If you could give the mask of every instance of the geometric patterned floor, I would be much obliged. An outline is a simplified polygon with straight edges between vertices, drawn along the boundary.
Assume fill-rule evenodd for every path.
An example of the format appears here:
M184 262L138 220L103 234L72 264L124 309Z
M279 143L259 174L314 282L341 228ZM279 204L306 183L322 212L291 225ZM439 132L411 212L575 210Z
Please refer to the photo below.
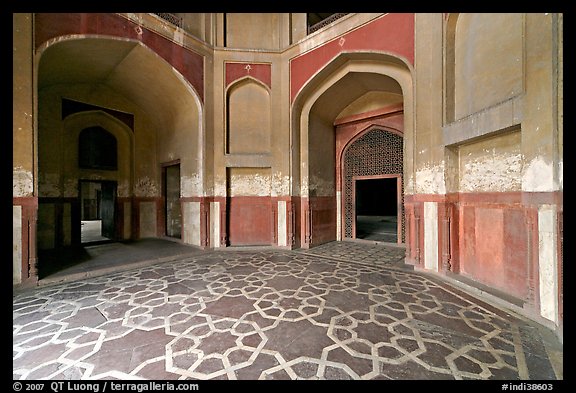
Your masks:
M413 270L413 266L405 264L406 251L405 247L389 244L385 246L378 243L367 241L346 240L342 241L329 242L309 249L299 249L298 252L303 252L308 255L314 255L343 261L354 262L380 268L392 268L409 269Z
M213 251L141 268L16 293L13 298L13 379L92 380L96 379L151 380L217 379L244 380L293 379L350 380L371 379L418 380L442 379L551 380L562 379L562 372L552 360L563 354L561 344L550 344L544 330L533 322L507 312L421 273L378 265L398 263L393 252L375 262L356 263L351 260L338 260L338 251L334 245L312 251Z

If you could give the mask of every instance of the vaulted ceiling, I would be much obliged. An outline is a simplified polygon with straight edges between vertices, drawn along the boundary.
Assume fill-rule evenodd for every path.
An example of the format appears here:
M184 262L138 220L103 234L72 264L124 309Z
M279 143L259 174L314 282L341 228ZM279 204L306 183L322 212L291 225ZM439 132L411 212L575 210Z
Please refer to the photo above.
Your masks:
M138 106L158 124L173 124L176 118L183 115L186 111L190 111L191 105L195 106L191 91L186 85L173 67L150 50L138 42L117 39L83 38L59 42L46 49L40 60L38 86L39 92L48 87L61 84L68 85L90 85L96 87L106 87L123 96Z

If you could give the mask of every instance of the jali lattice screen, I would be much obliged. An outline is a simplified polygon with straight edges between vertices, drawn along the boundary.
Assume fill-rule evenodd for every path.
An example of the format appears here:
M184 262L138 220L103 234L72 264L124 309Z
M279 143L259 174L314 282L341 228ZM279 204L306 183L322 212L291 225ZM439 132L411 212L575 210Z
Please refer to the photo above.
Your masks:
M393 174L403 175L403 137L390 131L379 129L374 129L367 132L352 142L345 152L343 160L344 177L344 213L345 217L344 234L346 238L353 238L353 222L355 218L353 212L353 207L355 202L353 198L353 176L369 176ZM404 212L402 208L401 217L401 237L404 243L405 223ZM404 185L402 176L402 201L401 206L404 206Z

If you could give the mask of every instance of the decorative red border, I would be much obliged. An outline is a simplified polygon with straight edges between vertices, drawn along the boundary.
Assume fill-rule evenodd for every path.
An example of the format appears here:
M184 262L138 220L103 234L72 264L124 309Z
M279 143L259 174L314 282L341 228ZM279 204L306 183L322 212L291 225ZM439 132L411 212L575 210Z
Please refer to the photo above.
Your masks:
M35 17L34 29L35 33L35 48L37 49L48 40L58 37L77 34L111 36L131 39L140 41L178 70L192 85L199 95L201 100L204 101L204 60L203 56L171 41L118 15L109 13L37 13Z
M245 63L225 63L226 82L226 88L235 81L244 77L249 76L258 80L265 84L271 89L271 64Z
M365 51L370 52L379 51L396 55L406 59L410 64L414 64L414 13L392 13L386 14L367 24L335 39L310 51L291 59L290 64L290 96L292 102L300 90L313 75L321 69L340 53L344 52Z

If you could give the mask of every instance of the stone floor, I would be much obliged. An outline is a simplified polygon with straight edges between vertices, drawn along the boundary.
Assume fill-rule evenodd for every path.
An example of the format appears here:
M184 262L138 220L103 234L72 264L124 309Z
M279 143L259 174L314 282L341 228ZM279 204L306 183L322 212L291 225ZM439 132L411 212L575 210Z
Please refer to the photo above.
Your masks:
M74 280L124 270L128 270L147 265L176 260L185 256L197 254L203 252L198 248L186 245L176 241L165 238L148 238L134 241L110 242L99 244L86 244L80 247L65 248L47 251L48 250L39 250L39 273L40 285L52 284L64 281Z
M364 216L358 215L356 218L356 229L355 236L356 238L374 241L392 243L397 243L398 240L397 235L398 230L397 225L397 216Z
M81 243L98 242L110 240L109 238L102 236L102 220L90 220L88 221L81 221Z
M296 379L354 380L365 379L422 380L442 379L463 380L562 380L562 344L555 341L551 332L529 320L484 302L435 278L402 268L400 261L404 250L400 248L372 249L359 243L331 243L308 251L236 250L203 252L129 270L15 292L13 298L13 379L155 379L237 379L241 380Z
M404 264L406 250L403 246L389 245L383 245L376 242L360 240L346 240L348 241L326 243L306 250L299 250L309 255L314 255L326 258L358 263L380 268L390 268L413 269L413 266Z

